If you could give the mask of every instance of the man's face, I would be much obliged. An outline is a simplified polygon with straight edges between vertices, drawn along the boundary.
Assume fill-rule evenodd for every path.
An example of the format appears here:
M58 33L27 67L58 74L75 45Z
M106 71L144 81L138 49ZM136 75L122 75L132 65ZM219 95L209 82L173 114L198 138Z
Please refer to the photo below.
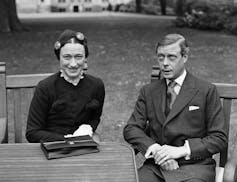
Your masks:
M158 47L157 54L158 58L158 62L164 78L169 79L175 79L183 73L188 56L186 55L181 56L181 49L179 43L175 43L170 45Z
M83 45L79 44L67 43L61 48L60 53L60 67L65 73L69 78L74 79L80 76L83 70L85 61L86 60L85 55L85 50Z

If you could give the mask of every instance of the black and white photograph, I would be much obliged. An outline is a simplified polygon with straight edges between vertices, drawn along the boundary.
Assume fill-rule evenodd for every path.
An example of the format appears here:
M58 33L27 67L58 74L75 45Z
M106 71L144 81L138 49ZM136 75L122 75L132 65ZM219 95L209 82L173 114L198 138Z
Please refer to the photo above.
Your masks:
M135 182L237 182L237 0L0 0L0 176L0 182Z

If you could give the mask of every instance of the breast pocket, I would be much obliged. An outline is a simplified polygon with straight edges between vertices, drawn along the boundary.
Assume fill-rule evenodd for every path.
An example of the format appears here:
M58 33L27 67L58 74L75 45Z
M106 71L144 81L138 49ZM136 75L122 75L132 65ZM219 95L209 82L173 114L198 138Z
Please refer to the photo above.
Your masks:
M198 128L204 124L204 112L203 108L200 107L198 108L193 107L195 108L190 107L192 108L189 107L187 112L187 116L188 122L191 126L192 124L192 127L196 127Z

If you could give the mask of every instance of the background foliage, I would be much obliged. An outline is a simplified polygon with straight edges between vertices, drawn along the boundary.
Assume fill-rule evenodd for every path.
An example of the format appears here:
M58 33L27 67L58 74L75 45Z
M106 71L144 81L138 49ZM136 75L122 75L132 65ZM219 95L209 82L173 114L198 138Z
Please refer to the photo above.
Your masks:
M184 11L185 11L184 15L177 18L175 22L175 25L179 27L186 27L199 29L206 30L218 30L218 31L222 30L230 33L237 34L237 6L234 6L229 4L221 5L215 4L210 2L208 3L205 1L191 1L185 5Z

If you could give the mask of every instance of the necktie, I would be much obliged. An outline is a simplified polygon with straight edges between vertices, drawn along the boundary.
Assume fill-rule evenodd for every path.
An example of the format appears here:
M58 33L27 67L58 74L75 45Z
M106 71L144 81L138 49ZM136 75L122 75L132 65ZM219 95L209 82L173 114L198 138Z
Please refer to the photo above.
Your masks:
M175 87L177 83L174 81L170 81L172 82L169 82L167 89L167 115L172 108L172 106L175 100L177 95L174 89L174 87Z

